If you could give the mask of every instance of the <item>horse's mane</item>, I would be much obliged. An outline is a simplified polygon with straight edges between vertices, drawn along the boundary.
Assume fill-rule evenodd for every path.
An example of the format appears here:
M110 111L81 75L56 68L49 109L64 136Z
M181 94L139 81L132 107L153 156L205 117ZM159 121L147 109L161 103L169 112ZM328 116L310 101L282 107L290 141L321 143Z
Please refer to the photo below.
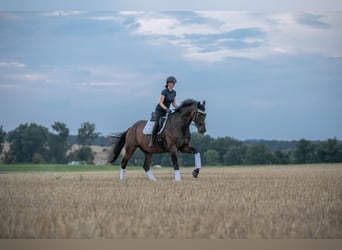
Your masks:
M180 112L183 108L188 107L193 105L197 105L197 101L192 99L187 99L185 100L181 103L177 109L175 109L175 112Z

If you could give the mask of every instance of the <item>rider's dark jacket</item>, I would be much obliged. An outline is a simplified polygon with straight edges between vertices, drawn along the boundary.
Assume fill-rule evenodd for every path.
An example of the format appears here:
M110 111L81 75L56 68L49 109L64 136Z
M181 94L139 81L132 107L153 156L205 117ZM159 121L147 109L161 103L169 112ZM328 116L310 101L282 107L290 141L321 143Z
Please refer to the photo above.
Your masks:
M152 138L154 139L159 129L159 122L160 118L166 115L166 110L165 110L161 107L159 103L156 105L155 112L155 122L156 120L152 133ZM168 88L166 88L161 91L161 95L165 96L163 104L164 104L168 109L170 105L174 100L176 96L176 92L177 91L173 90L170 92Z

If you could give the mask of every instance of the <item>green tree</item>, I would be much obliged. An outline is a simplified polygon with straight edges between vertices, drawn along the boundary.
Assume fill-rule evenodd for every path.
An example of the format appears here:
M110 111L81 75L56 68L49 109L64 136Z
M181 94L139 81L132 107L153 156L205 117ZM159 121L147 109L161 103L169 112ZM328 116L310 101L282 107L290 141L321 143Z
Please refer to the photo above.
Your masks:
M81 124L81 126L78 130L78 142L80 146L81 144L81 148L69 156L73 158L71 159L84 161L88 163L93 163L94 158L94 154L92 150L88 145L90 145L93 140L97 138L100 134L101 133L95 132L96 127L94 123L86 122ZM77 159L74 159L76 155Z
M197 133L192 133L191 136L191 145L196 148L196 150L202 154L209 149L209 145L210 146L212 142L212 138L208 135L204 135ZM194 160L194 158L195 157L191 156L192 160ZM192 162L192 165L194 165L194 162Z
M342 162L342 143L339 143L338 145L337 158L337 162Z
M208 149L212 149L216 150L219 154L219 162L224 165L225 161L229 161L228 158L229 157L227 153L226 157L225 155L231 146L241 147L242 143L235 139L230 137L220 137L211 141L213 142L210 144ZM230 148L233 150L234 148L235 147Z
M78 150L77 155L78 153L78 159L79 157L80 161L85 162L89 164L92 164L94 160L94 155L92 149L88 146L83 146Z
M249 145L246 152L245 159L245 164L271 164L272 162L272 154L270 150L263 144L257 144L253 145Z
M290 162L290 157L288 153L287 152L283 152L279 150L278 150L274 152L274 162L272 163L277 164L289 164Z
M96 127L95 124L89 122L85 122L83 123L82 123L80 128L78 130L78 143L83 146L84 145L90 145L91 141L92 141L100 135L100 133L94 131Z
M215 166L213 165L218 165L219 161L219 154L216 150L210 149L206 151L203 156L204 161L206 165L210 165Z
M34 123L29 124L25 123L27 124L22 124L14 130L9 132L7 137L10 144L10 151L9 153L15 162L32 162L35 153L40 154L43 158L47 153L47 139L49 134L48 129L42 126L38 125Z
M52 132L49 136L49 143L50 161L54 163L66 163L67 159L66 158L67 151L68 151L70 147L68 143L69 131L69 130L64 123L59 122L55 122L52 126L52 129L58 134L53 134Z
M129 162L130 165L137 166L143 166L144 162L144 156L143 152L139 149L137 149L132 157Z
M5 140L4 141L6 134L7 133L3 130L3 126L0 126L0 155L2 152L3 148L3 144Z
M318 156L320 162L324 162L329 163L338 162L339 160L339 155L338 157L339 150L338 146L339 146L336 138L332 138L334 139L329 139L326 141L319 144L317 152Z
M314 162L315 148L310 142L304 139L302 139L297 143L296 148L294 154L295 159L295 163L303 164L307 163L311 163Z
M223 164L226 165L239 165L243 163L244 161L245 156L247 148L247 147L240 142L237 143L229 145L226 152L223 156Z

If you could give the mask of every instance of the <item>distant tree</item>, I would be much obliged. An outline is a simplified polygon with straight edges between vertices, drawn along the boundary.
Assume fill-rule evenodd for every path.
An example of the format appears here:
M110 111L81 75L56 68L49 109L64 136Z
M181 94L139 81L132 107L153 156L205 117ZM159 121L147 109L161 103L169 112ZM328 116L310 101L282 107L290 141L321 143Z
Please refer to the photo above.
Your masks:
M226 153L223 156L223 164L226 165L239 165L243 163L244 161L245 156L247 148L247 146L242 144L240 141L239 143L233 144L228 146Z
M5 140L4 141L6 134L7 133L3 130L3 126L1 124L0 129L0 155L2 152L3 148L3 144Z
M202 154L209 149L209 147L212 143L213 139L208 135L204 135L197 133L192 133L191 135L191 139L190 143L194 148L195 146L196 150ZM193 157L193 156L190 155L193 161L194 158ZM192 161L192 166L193 164L193 162Z
M94 158L94 154L92 150L88 145L90 145L93 140L97 138L100 134L101 133L95 132L95 128L96 128L95 124L88 122L84 122L78 130L78 135L77 137L79 145L81 145L81 148L69 156L70 159L70 156L73 160L77 160L84 161L88 163L93 163Z
M32 162L35 153L40 154L43 158L47 153L47 139L49 134L48 129L42 126L36 124L34 123L30 124L22 124L14 130L9 132L7 138L10 144L10 149L9 153L11 158L17 162Z
M49 138L49 144L50 162L55 163L64 163L67 161L66 157L67 151L68 151L70 147L68 143L69 131L69 130L64 123L59 122L55 122L52 126L52 129L58 134L50 133Z
M220 137L212 140L211 144L210 144L208 149L212 149L217 151L219 154L219 161L222 165L227 159L227 154L225 159L224 160L224 155L226 154L230 147L231 146L236 146L238 147L242 145L239 141L233 138L226 136L228 137ZM235 147L231 148L232 149Z
M97 132L95 132L95 128L96 128L95 124L89 122L85 122L83 123L82 123L80 128L78 130L78 143L81 145L90 145L91 141L98 137L101 134Z
M271 164L272 162L272 154L270 150L263 144L257 144L253 145L249 145L246 152L245 159L245 164Z
M135 166L143 166L144 160L144 156L143 152L139 149L137 149L134 154L130 160L129 164Z
M337 162L342 162L342 143L339 143L338 145L337 158Z
M277 164L289 164L290 162L290 156L287 152L283 152L279 150L275 151L273 155L274 157L273 156L274 162L272 163Z
M34 153L34 155L32 157L32 163L39 164L41 164L45 162L45 161L43 157L40 153Z
M210 149L206 151L203 156L205 164L208 165L215 166L213 165L218 165L219 161L219 154L216 150Z
M295 162L301 164L310 163L314 162L315 150L315 148L313 144L308 141L304 139L301 139L297 144L294 152Z
M319 147L318 145L317 156L320 162L332 163L341 161L341 158L339 149L340 145L338 145L338 142L336 138L332 138L334 139L328 139L327 141L320 143Z
M82 146L77 152L79 160L83 162L87 162L88 164L92 164L94 160L94 154L92 150L89 146Z

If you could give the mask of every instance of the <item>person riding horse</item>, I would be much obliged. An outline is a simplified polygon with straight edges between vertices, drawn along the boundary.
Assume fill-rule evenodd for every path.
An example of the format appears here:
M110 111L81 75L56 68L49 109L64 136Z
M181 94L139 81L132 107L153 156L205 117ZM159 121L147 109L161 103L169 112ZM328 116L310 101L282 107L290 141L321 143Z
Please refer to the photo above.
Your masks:
M185 99L173 113L168 116L163 133L160 136L162 140L161 143L156 143L153 147L149 147L150 136L143 132L148 120L140 120L136 122L124 132L118 133L112 136L113 143L108 158L108 162L112 164L117 160L120 155L123 148L126 148L121 163L120 180L125 180L126 176L126 169L127 165L137 148L141 149L145 156L143 167L149 180L156 180L150 168L153 156L153 154L170 153L171 158L175 173L175 181L180 181L181 179L177 153L189 153L195 155L195 168L192 173L194 178L198 177L201 166L201 159L200 152L190 145L191 136L190 125L194 123L198 133L203 134L206 132L206 126L205 122L206 116L205 105L205 101L199 102L193 99Z
M166 78L166 82L165 89L162 90L159 102L156 106L155 111L155 122L149 144L149 147L154 147L154 146L159 128L159 122L160 118L166 115L166 113L171 113L171 111L169 108L171 104L172 104L175 109L179 106L176 103L176 92L174 89L175 85L177 81L175 77L174 76L170 76Z

